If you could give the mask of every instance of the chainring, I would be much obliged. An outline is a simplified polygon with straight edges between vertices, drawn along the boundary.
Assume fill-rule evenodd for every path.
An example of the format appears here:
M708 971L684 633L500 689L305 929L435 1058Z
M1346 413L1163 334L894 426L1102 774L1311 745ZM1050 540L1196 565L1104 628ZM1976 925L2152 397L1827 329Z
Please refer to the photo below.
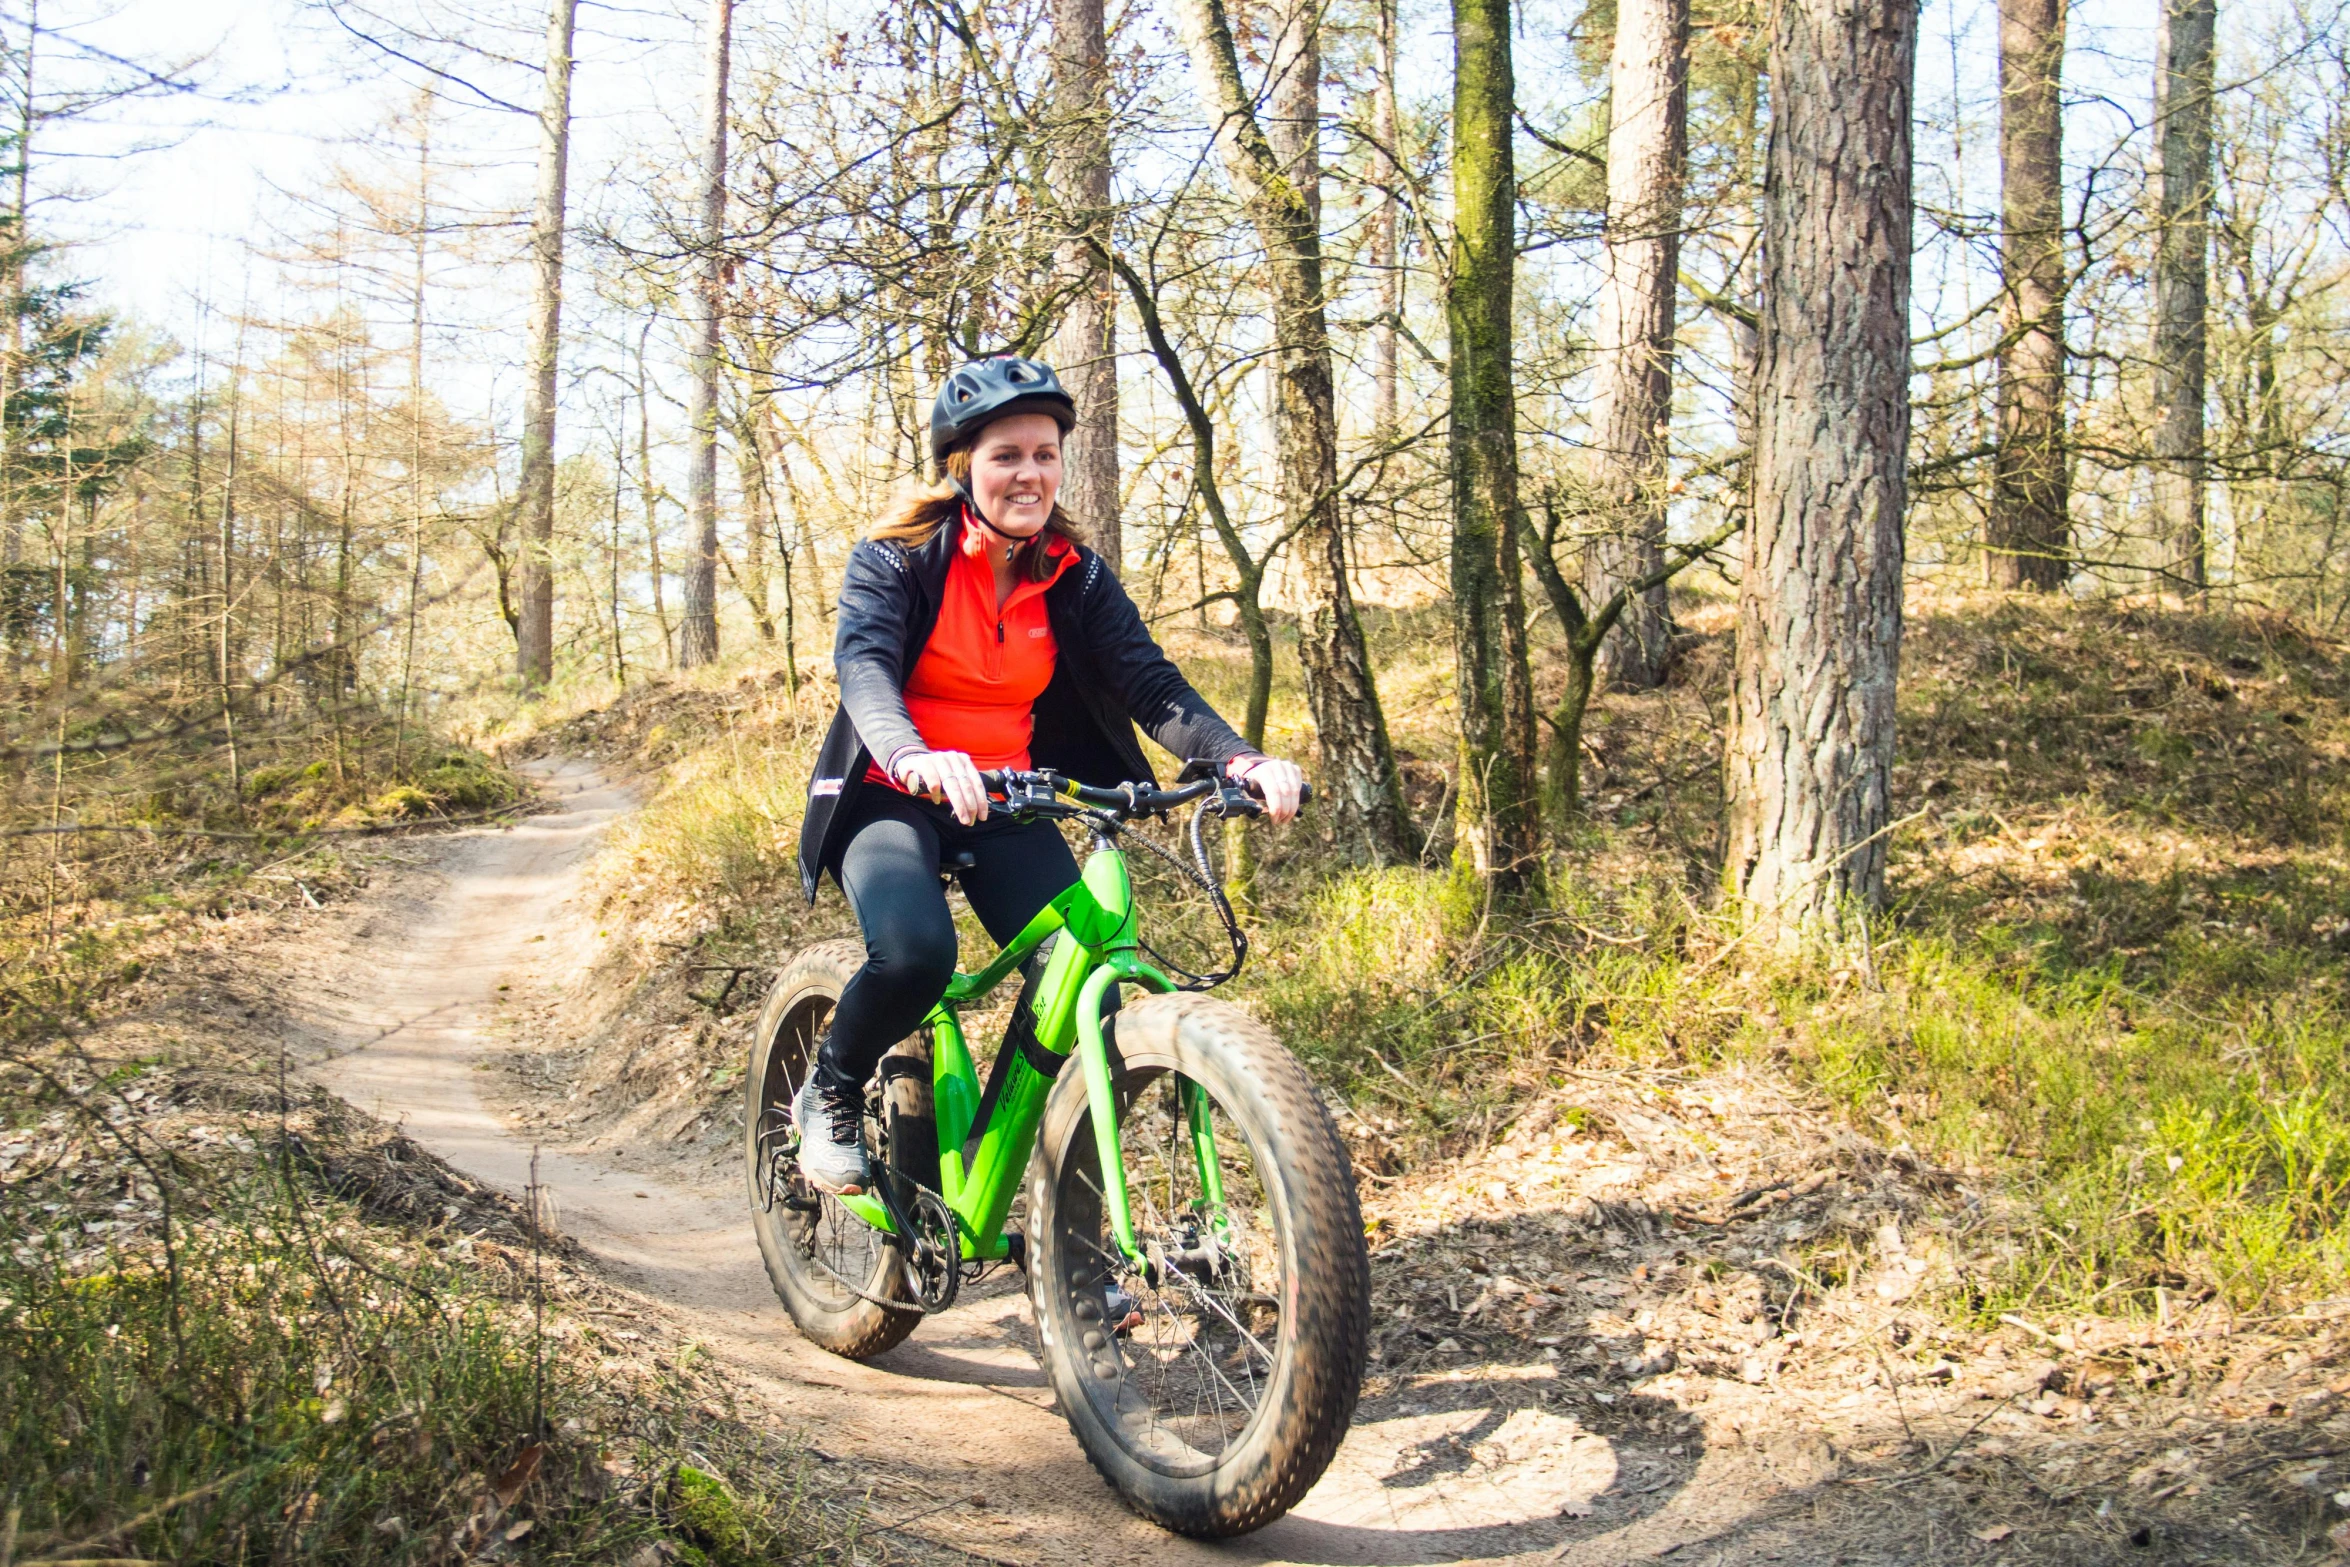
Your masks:
M921 1304L927 1314L948 1311L958 1296L962 1273L958 1222L940 1194L926 1187L914 1186L915 1198L905 1211L914 1233L904 1239L907 1267Z

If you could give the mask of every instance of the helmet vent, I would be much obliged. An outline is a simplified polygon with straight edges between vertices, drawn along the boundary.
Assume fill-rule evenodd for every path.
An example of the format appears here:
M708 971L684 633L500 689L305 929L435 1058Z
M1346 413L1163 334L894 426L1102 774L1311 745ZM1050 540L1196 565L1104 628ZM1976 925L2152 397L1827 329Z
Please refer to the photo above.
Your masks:
M1010 413L1039 412L1050 414L1065 432L1076 423L1077 409L1050 366L1016 355L1004 354L960 367L948 377L933 407L930 432L933 457L942 460L949 449L973 436L989 422Z

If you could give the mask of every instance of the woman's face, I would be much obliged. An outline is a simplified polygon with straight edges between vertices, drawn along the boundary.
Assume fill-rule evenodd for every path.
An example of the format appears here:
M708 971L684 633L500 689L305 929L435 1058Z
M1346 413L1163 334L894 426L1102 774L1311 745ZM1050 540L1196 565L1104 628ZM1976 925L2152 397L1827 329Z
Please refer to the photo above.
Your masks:
M1049 414L1031 413L1010 416L990 424L981 433L972 451L971 490L981 512L1000 533L1017 538L1029 538L1045 527L1055 504L1062 473L1061 434L1058 424Z

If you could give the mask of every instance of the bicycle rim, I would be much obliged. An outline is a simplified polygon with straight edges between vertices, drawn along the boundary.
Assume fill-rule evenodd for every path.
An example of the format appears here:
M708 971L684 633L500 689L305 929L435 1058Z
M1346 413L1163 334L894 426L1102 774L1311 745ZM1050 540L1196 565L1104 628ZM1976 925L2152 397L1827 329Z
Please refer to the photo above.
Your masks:
M895 1254L888 1237L849 1211L838 1197L815 1188L798 1169L798 1129L790 1122L790 1095L796 1095L833 1005L832 998L814 994L783 1019L777 1045L778 1062L787 1063L788 1096L767 1109L761 1137L767 1167L763 1176L783 1217L783 1235L801 1259L812 1265L804 1280L811 1293L830 1310L847 1310L860 1301L872 1301L890 1280ZM887 1158L885 1129L868 1103L865 1121L866 1142L877 1162Z
M1070 1275L1090 1399L1134 1459L1171 1477L1206 1474L1243 1443L1263 1416L1293 1335L1282 1310L1285 1258L1279 1206L1269 1199L1256 1151L1244 1129L1211 1093L1170 1070L1134 1073L1120 1083L1122 1141L1137 1242L1146 1260L1139 1267L1116 1250L1088 1130L1063 1171L1054 1217L1071 1258L1089 1260ZM1205 1159L1188 1098L1195 1093L1203 1105L1214 1158Z

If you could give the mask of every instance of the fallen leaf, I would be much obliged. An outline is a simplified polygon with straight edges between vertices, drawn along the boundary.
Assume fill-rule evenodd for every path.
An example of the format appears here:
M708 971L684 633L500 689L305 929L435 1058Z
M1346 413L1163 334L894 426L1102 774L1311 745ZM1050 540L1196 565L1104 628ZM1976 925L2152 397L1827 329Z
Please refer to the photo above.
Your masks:
M1983 1543L1994 1544L2003 1541L2013 1534L2012 1526L1998 1525L1973 1532L1973 1538Z
M516 1459L491 1485L500 1507L510 1507L533 1478L545 1455L544 1444L534 1442L523 1449Z
M535 1521L530 1519L522 1519L504 1531L502 1538L509 1543L518 1541L530 1533L534 1527Z

